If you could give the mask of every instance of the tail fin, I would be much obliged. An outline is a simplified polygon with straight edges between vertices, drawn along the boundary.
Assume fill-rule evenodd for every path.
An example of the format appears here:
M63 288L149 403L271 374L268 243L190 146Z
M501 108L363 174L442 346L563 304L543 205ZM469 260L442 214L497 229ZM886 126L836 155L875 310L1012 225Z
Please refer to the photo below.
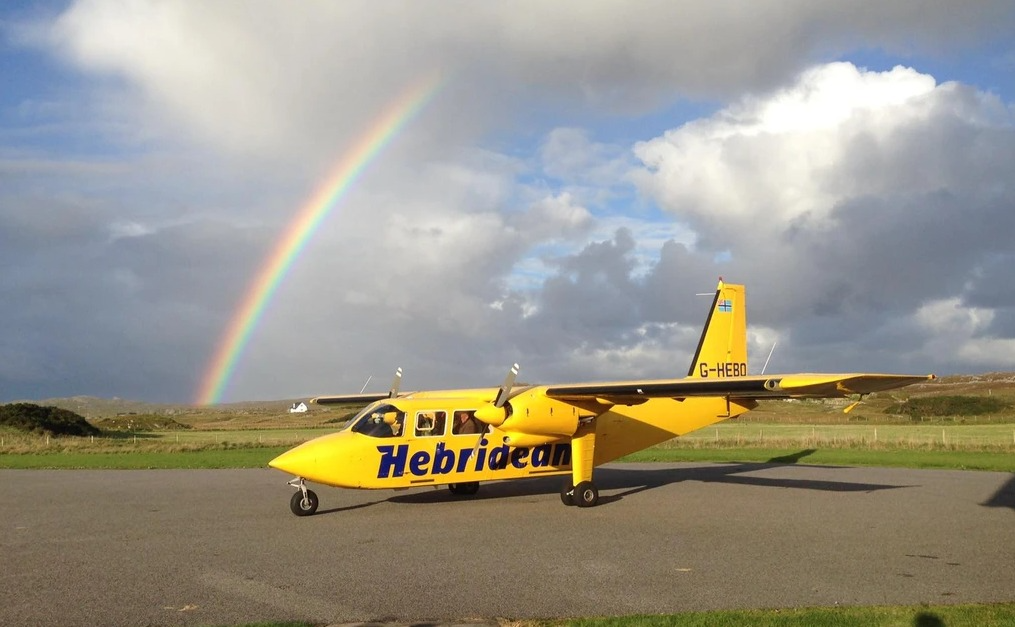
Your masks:
M720 279L712 305L687 377L702 378L721 378L747 375L746 306L745 286L726 284Z

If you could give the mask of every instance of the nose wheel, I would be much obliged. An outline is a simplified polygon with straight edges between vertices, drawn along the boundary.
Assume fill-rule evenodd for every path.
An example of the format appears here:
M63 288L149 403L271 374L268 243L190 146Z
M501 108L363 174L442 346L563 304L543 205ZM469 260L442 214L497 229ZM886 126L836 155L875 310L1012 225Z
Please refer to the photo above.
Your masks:
M317 511L319 504L319 499L315 492L307 488L303 478L297 477L287 483L297 489L290 501L290 508L293 514L297 516L307 516L312 515Z

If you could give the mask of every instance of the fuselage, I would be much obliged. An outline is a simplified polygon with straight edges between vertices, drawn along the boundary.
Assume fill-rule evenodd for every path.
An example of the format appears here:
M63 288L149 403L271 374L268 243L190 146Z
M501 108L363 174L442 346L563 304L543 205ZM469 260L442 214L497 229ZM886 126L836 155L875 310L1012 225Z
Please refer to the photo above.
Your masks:
M542 385L520 389L512 395L513 416L498 428L491 428L473 418L476 410L489 403L498 390L490 389L419 393L372 403L349 421L344 429L307 442L275 458L268 465L317 483L348 488L399 488L511 479L571 473L572 466L572 438L579 429L595 429L594 465L605 463L630 453L745 412L752 407L728 402L723 398L652 399L637 405L580 408L545 397ZM512 439L511 425L527 419L530 415L533 424L548 425L541 434Z

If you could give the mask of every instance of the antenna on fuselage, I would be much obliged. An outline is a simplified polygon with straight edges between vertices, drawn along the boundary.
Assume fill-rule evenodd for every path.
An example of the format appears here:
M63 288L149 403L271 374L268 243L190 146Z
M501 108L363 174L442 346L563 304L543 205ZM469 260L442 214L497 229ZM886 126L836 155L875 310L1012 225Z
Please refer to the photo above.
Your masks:
M370 375L362 387L360 391L361 395L364 392L367 386L372 378L372 375Z
M695 296L713 296L715 295L715 291L711 291L713 292L701 293L696 293ZM723 282L723 277L721 276L720 275L719 280L720 284L724 283Z

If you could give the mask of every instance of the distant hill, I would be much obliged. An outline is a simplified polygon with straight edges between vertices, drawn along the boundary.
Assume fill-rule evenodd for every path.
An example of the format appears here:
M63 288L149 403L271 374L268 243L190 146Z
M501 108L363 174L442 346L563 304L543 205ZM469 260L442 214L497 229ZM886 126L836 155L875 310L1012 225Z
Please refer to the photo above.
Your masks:
M14 403L0 406L0 426L10 427L21 431L58 436L63 435L84 436L100 434L100 430L88 423L85 418L71 411L55 407L45 407L29 403Z
M206 407L190 404L153 403L117 398L107 399L82 395L73 397L23 401L45 406L56 407L77 413L89 419L110 418L119 416L138 415L150 415L181 416L219 412L228 413L241 413L245 411L263 412L261 411L285 412L295 403L305 399L262 401L247 401L217 405Z

